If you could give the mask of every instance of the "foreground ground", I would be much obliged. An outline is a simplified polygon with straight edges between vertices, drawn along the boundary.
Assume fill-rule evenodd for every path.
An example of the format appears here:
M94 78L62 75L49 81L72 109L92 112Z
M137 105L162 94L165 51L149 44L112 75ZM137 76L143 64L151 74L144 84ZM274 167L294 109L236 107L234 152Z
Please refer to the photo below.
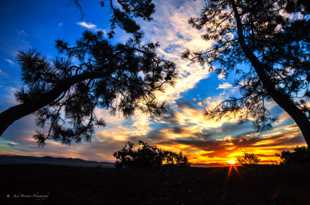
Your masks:
M74 205L81 204L97 204L106 205L111 204L120 205L125 204L144 205L159 204L180 205L212 204L239 205L274 205L278 204L285 205L310 205L310 176L309 167L293 167L289 168L279 167L238 168L239 174L233 169L232 176L228 176L228 168L201 168L149 170L119 170L112 168L82 168L45 165L0 165L0 204L70 204Z

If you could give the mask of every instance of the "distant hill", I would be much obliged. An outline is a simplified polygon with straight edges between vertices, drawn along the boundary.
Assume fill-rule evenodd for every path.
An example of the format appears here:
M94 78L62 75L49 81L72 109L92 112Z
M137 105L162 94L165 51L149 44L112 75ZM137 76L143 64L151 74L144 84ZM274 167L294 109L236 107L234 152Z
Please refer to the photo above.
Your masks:
M2 165L23 164L38 164L55 165L66 166L87 167L96 167L113 168L115 164L108 162L103 162L91 161L75 158L59 158L46 156L44 157L22 156L12 155L0 155L0 166Z

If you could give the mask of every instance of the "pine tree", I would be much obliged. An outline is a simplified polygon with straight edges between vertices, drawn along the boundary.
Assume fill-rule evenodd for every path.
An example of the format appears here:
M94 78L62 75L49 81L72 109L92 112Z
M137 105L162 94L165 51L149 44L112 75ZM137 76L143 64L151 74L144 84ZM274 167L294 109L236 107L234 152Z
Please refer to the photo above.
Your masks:
M310 112L309 107L310 87L309 83L310 77L310 21L309 14L310 8L309 1L297 0L259 0L255 1L249 0L211 0L207 2L199 18L191 18L189 22L196 28L202 31L204 39L214 42L210 49L197 52L187 51L182 56L196 62L209 64L212 71L226 76L233 72L236 79L236 85L240 87L241 96L228 99L219 104L215 109L210 110L206 113L213 117L217 116L221 117L229 113L236 112L242 110L241 118L246 118L250 115L256 119L256 126L261 130L270 127L272 120L270 112L265 105L270 99L274 100L296 123L300 129L308 145L310 145Z
M95 113L95 108L101 108L116 112L121 112L125 117L133 114L135 110L139 109L146 113L158 115L165 109L164 103L157 103L154 92L161 90L165 84L172 84L176 73L174 64L157 56L156 49L159 45L155 43L151 43L143 45L141 41L142 34L139 26L136 22L137 17L146 20L151 20L151 15L154 11L154 5L151 0L129 0L120 0L118 1L110 1L110 6L113 12L111 20L111 29L107 37L102 32L94 33L85 30L82 37L73 46L62 40L57 40L56 44L59 54L53 61L49 61L39 53L33 50L26 52L19 52L17 58L21 65L22 73L23 88L15 94L20 104L11 107L0 113L0 136L12 124L17 120L32 113L36 113L37 125L44 130L34 135L35 139L43 145L45 140L50 138L62 141L64 143L78 142L91 139L95 131L95 126L104 126L105 122L97 117ZM117 25L132 35L126 43L110 44L112 38Z

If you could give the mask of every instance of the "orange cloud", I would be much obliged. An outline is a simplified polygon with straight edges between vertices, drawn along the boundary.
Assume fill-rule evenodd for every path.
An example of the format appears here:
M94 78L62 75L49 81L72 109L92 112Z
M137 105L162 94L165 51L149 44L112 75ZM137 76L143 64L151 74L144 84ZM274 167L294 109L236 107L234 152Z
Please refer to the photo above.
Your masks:
M180 152L181 151L188 156L191 163L208 164L226 164L228 159L234 159L246 152L254 153L258 156L263 164L270 164L279 163L280 158L276 155L285 150L291 150L298 146L304 146L305 144L298 128L295 124L276 128L264 133L260 136L253 132L244 136L239 136L231 138L227 138L214 140L191 139L175 140L171 140L159 142L158 146L164 149Z

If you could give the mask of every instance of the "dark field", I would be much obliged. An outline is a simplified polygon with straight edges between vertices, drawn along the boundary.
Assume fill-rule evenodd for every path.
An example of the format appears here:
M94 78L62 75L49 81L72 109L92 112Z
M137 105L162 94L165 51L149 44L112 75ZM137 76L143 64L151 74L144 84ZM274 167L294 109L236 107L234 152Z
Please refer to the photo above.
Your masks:
M121 170L105 168L84 168L38 165L1 165L0 170L1 179L0 194L0 204L70 204L74 205L81 204L89 205L94 204L132 204L136 205L161 204L186 204L193 205L197 204L254 205L274 205L278 204L284 205L288 204L297 205L301 204L310 205L310 176L309 167L271 167L239 168L240 175L233 171L232 177L227 177L228 168L188 168L153 170L144 170L140 169L130 170Z

